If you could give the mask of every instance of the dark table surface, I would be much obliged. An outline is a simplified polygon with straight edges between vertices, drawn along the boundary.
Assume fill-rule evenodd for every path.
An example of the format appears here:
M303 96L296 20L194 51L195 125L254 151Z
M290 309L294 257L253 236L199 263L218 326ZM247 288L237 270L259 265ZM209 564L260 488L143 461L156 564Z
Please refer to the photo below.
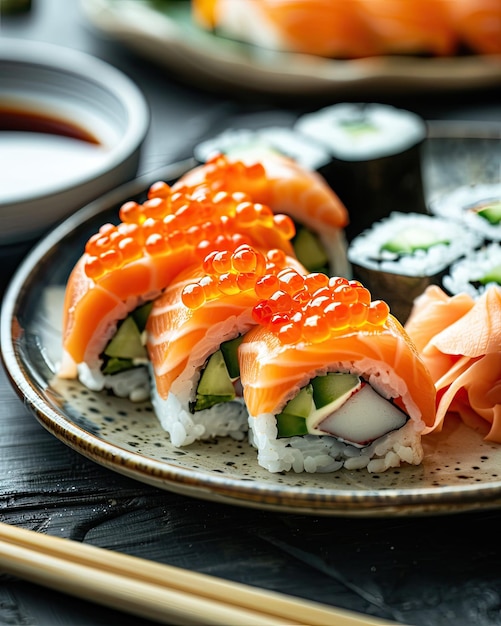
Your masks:
M4 370L0 368L0 520L18 526L290 594L402 623L420 626L489 626L501 623L501 545L498 538L501 515L497 510L443 516L379 518L328 518L249 509L208 502L159 490L113 472L84 458L44 430L11 388ZM244 116L259 114L292 114L330 103L280 99L260 95L212 93L205 87L193 86L96 32L86 21L77 2L62 0L36 0L30 13L0 18L0 36L53 42L92 53L123 70L141 87L151 107L152 121L138 173L146 173L189 155L197 139ZM91 626L105 624L140 625L149 622L4 575L0 577L0 624ZM380 99L420 113L427 120L501 121L501 93L498 87L435 95L431 93ZM26 249L19 246L2 250L2 291Z

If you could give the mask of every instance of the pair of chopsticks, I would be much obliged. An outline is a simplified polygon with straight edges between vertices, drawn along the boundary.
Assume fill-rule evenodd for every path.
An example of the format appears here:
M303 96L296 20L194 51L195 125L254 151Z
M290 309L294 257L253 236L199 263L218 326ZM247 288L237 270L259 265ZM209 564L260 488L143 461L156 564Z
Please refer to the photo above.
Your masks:
M289 596L158 563L66 539L43 534L0 523L0 569L5 572L46 587L103 605L165 624L217 626L273 626L278 625L339 626L379 626L395 624Z

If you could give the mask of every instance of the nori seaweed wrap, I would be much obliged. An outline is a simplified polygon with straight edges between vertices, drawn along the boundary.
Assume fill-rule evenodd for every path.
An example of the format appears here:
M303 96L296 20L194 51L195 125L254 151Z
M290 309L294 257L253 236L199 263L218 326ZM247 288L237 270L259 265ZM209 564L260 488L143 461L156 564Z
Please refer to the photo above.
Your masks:
M313 113L301 116L297 121L294 128L312 140L323 145L330 152L330 164L323 172L324 177L339 196L349 211L350 223L346 231L347 239L350 240L393 211L421 213L427 213L422 172L422 146L427 134L426 124L422 118L411 112L390 106L372 103L344 103L330 106Z
M367 286L375 298L383 299L389 304L391 311L403 324L409 315L415 298L421 294L431 284L441 285L443 276L455 261L477 248L482 242L481 236L458 223L423 214L394 212L388 217L374 224L372 228L357 236L350 244L348 250L348 259L352 265L354 277Z

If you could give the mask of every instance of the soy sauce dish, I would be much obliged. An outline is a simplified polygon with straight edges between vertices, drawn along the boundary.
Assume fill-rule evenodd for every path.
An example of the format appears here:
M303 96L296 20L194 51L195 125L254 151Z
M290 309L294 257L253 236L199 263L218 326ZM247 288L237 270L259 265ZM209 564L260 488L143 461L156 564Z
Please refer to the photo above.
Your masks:
M0 246L33 240L75 211L110 190L135 177L138 169L142 146L149 128L150 116L148 105L139 88L123 73L105 62L79 51L49 44L28 42L15 39L3 39L0 43Z

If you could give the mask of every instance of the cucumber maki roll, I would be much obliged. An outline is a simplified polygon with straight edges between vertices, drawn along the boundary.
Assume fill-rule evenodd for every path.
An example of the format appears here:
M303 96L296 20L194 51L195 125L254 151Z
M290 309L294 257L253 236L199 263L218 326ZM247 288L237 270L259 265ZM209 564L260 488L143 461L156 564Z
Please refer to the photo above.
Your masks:
M387 218L376 223L350 243L348 250L348 259L352 265L354 277L366 284L376 298L386 299L393 313L403 324L410 313L414 299L419 295L431 284L440 284L444 275L454 262L481 245L482 238L476 231L470 231L457 222L452 222L429 215L394 212Z
M501 245L496 242L492 243L472 252L452 265L449 271L443 278L443 288L452 295L462 293L466 293L476 298L485 292L490 285L501 285Z
M323 174L330 161L329 151L323 146L289 127L272 126L252 130L247 128L235 129L230 128L217 135L202 142L194 148L194 158L200 163L205 163L216 154L223 154L234 159L242 159L247 161L251 159L260 160L269 153L279 154L293 159L303 167Z
M300 117L293 128L326 148L330 155L330 165L323 170L323 175L342 200L349 212L350 222L345 231L349 241L376 222L387 216L393 211L427 213L422 172L422 146L427 135L427 129L423 119L411 112L380 104L346 103L334 105Z
M436 199L430 203L430 211L435 215L448 219L456 220L477 231L483 236L485 243L496 242L501 242L501 183L462 186L452 192Z

